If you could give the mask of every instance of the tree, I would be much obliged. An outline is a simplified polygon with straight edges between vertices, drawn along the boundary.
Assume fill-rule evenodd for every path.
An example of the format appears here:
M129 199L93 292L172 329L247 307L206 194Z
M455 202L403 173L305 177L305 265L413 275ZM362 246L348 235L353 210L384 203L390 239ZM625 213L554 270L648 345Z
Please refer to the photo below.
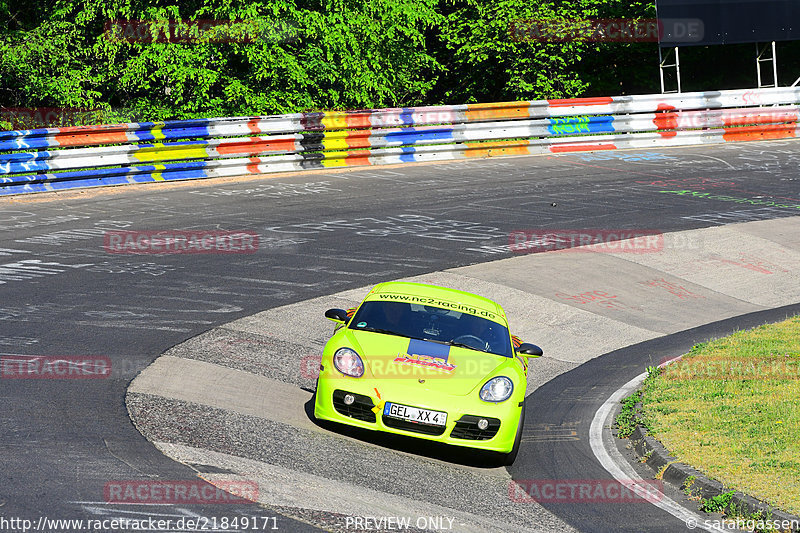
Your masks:
M306 109L338 109L392 106L424 102L442 68L426 50L425 33L441 19L434 0L324 0L299 6L287 0L202 0L166 6L131 0L57 0L52 11L32 14L29 29L0 30L0 81L10 90L0 98L4 105L103 106L114 109L119 118L156 119L282 113ZM158 33L178 21L189 21L188 26L207 20L224 21L223 27L200 32L197 38L182 43ZM140 34L126 35L123 29L140 29L146 22L156 39L142 39Z
M546 0L534 2L523 0L500 0L492 3L480 0L446 0L443 4L445 20L438 37L440 42L436 56L447 70L436 89L441 100L452 103L573 97L580 94L589 86L589 82L579 76L576 68L591 47L588 43L575 41L559 42L541 42L516 38L512 33L513 25L527 21L550 21L584 19L597 16L601 0L584 0L568 1Z

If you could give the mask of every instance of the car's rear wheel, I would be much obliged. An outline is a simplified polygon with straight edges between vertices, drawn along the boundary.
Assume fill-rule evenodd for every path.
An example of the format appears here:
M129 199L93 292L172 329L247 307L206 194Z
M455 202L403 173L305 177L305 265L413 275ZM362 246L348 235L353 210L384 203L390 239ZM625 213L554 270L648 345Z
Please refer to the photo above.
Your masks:
M522 434L523 430L525 415L525 406L524 402L521 411L518 425L513 447L509 453L505 455L504 460L504 465L509 466L513 464L516 459L521 443Z

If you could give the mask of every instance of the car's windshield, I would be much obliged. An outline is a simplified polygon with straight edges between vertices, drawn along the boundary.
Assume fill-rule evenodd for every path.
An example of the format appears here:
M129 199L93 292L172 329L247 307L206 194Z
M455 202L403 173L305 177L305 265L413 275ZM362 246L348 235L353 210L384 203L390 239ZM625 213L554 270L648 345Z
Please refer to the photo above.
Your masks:
M513 356L509 333L506 327L496 322L467 313L433 306L398 302L367 301L362 304L355 315L349 322L348 327L354 330L371 331L442 342L509 357Z

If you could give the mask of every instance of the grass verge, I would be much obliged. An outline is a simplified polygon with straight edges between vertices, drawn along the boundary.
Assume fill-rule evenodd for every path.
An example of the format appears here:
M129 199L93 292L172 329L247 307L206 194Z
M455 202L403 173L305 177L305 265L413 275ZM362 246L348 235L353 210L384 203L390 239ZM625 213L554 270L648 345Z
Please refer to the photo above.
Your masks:
M649 431L681 462L691 465L730 488L734 488L794 514L800 513L800 315L782 322L736 333L728 337L695 346L682 360L668 366L643 384L641 399L643 420Z

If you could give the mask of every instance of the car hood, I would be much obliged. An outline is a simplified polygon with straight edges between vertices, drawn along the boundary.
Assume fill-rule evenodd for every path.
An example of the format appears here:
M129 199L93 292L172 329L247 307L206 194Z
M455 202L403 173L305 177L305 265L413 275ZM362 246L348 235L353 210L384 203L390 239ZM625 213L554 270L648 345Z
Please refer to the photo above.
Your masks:
M346 337L361 356L366 367L365 377L375 379L383 389L397 389L411 386L418 391L422 388L453 395L466 395L483 385L486 380L506 365L513 364L513 359L469 349L404 337L370 332L348 330Z

